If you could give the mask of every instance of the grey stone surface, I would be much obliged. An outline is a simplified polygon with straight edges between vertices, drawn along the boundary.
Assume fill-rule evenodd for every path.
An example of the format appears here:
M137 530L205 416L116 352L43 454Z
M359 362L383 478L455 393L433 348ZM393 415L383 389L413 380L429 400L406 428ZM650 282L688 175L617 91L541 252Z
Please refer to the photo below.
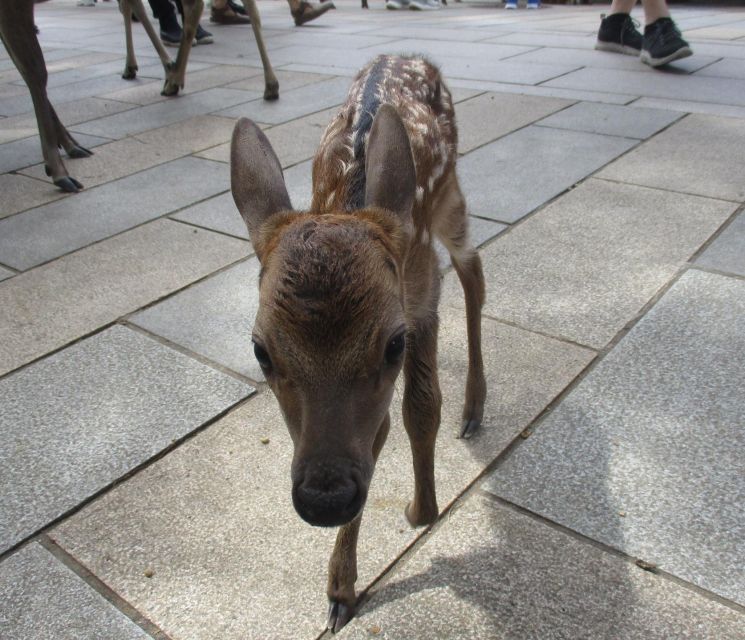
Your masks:
M645 108L582 102L547 117L536 124L542 126L641 139L647 139L662 129L684 116L680 112Z
M5 446L0 454L3 490L0 505L5 516L0 527L0 545L3 550L22 540L226 409L252 393L252 388L126 327L116 326L74 345L0 381L2 404L0 431Z
M479 247L498 235L507 228L507 225L480 218L469 216L469 236L474 247ZM438 240L435 245L439 260L441 269L445 269L452 265L449 254L443 245Z
M592 545L480 496L474 496L429 537L413 558L377 587L355 620L337 636L344 640L416 638L478 639L489 638L591 638L613 640L620 638L640 640L694 637L708 640L745 638L738 612L643 570Z
M20 270L27 269L178 209L194 201L208 197L223 190L229 182L228 170L223 164L196 158L182 158L81 193L75 199L67 198L0 221L0 262Z
M269 102L258 100L220 111L216 114L227 117L248 117L259 122L277 124L317 112L342 103L346 97L350 84L349 78L331 78L331 79L284 92L281 100Z
M0 375L62 346L152 302L248 254L248 244L242 241L166 220L152 222L19 275L0 284Z
M46 640L98 638L106 638L112 640L147 640L149 636L38 544L32 544L6 560L0 566L0 622L5 640Z
M745 120L694 114L688 116L620 160L603 169L599 175L609 179L712 197L745 202L745 146L739 143L745 136Z
M255 257L199 283L164 301L136 314L131 318L132 322L244 375L261 382L264 378L254 356L251 341L251 333L255 316L258 309L258 278L260 266Z
M294 210L306 210L310 208L313 193L312 182L312 159L308 161L298 164L284 171L284 177L286 185Z
M745 106L745 80L711 77L696 75L675 75L653 74L641 71L628 71L618 70L610 75L606 69L584 68L546 82L547 86L606 92L619 92L661 98L681 99L686 100L694 96L701 102L712 102L735 105Z
M458 152L463 154L529 124L554 112L569 106L571 101L516 94L485 93L457 104L455 109L458 128Z
M504 222L515 222L627 150L635 144L633 140L587 133L530 126L506 136L464 156L458 162L458 173L463 192L467 195L469 212Z
M40 140L38 134L0 145L0 174L24 168L43 161L43 157ZM73 136L82 147L93 149L111 140L107 138L82 134ZM62 151L63 162L66 160L66 154Z
M263 393L65 522L52 533L54 538L145 615L175 637L214 639L216 628L221 638L314 637L323 628L326 606L325 585L326 565L333 542L333 532L308 526L295 514L291 504L289 470L292 453L290 440L274 399ZM440 344L440 378L444 396L442 425L438 441L436 469L440 507L449 504L481 471L595 355L591 352L491 321L484 321L485 361L489 391L483 431L470 443L454 438L460 421L465 365L465 333L462 311L444 308ZM361 530L359 551L360 589L371 582L417 535L406 523L403 513L413 487L409 444L395 407L391 432L377 466ZM156 572L150 581L142 576L147 566Z
M280 84L280 93L283 94L287 91L301 87L321 81L330 79L329 75L314 73L305 73L289 71L284 69L275 69L275 74ZM263 96L264 85L265 87L263 72L259 70L256 74L246 79L237 81L227 85L227 88L261 92Z
M592 179L577 187L488 247L481 255L488 278L485 311L492 316L598 348L605 346L733 212L736 205L720 201Z
M110 138L119 139L132 134L169 125L187 118L205 114L261 98L262 93L221 88L214 88L196 93L182 96L178 99L145 106L136 110L131 110L74 126L72 130L93 135L105 135Z
M20 211L62 198L64 194L49 181L43 181L16 174L1 174L0 179L0 191L3 195L0 205L0 219L4 218Z
M713 76L727 78L745 79L745 71L743 67L742 59L729 58L718 61L699 71L697 75L708 76Z
M629 106L638 107L651 108L681 111L685 113L697 113L731 117L745 118L745 107L681 100L677 100L641 97Z
M248 240L248 235L245 223L242 219L233 200L232 195L229 191L208 199L186 208L171 216L173 219L183 221L198 226L228 234Z
M11 271L7 269L0 267L0 281L9 278L15 274Z
M441 68L446 78L453 78L474 79L532 85L541 83L568 73L578 66L573 66L550 64L526 64L516 63L511 60L493 61L488 59L474 58L457 58L453 57L441 60Z
M508 44L499 44L470 42L465 48L461 42L455 42L445 39L418 39L411 37L395 42L391 42L364 49L372 56L379 54L387 54L391 52L409 54L413 52L426 56L439 66L444 67L448 60L454 58L479 58L492 61L513 57L531 50L530 47Z
M745 498L745 465L740 452L745 444L742 426L743 358L745 354L745 281L692 270L686 273L624 339L547 418L534 433L497 470L488 483L492 491L531 510L632 555L654 563L685 580L737 602L745 604L745 577L740 569L745 563L745 516L741 507Z
M703 253L696 261L698 265L745 276L745 215L741 212Z

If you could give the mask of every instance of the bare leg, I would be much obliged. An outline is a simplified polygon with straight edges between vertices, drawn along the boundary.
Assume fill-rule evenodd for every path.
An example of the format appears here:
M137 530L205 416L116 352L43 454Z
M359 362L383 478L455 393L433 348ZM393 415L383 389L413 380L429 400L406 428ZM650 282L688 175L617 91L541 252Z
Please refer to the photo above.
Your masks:
M357 577L357 557L356 553L358 537L362 513L350 523L340 528L329 564L327 595L330 603L327 625L328 629L337 632L350 620L354 613L356 604L356 596L354 587ZM380 427L373 446L373 456L376 461L389 433L390 423L390 418L387 414Z

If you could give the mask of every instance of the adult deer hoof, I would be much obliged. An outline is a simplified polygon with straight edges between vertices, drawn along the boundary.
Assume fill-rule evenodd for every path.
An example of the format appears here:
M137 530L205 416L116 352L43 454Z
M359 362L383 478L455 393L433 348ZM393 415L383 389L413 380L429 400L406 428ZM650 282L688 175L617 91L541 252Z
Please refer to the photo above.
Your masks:
M93 152L77 144L66 152L69 158L84 158L93 155Z
M279 85L278 81L274 81L266 84L264 94L264 100L271 101L279 99Z
M462 425L461 431L459 437L463 439L468 439L472 437L479 429L481 425L481 420L477 419L464 419Z
M162 89L161 95L166 96L176 96L178 93L180 88L178 83L174 82L170 80L166 80L164 84L163 91Z
M64 192L75 193L79 192L83 189L83 185L72 177L66 176L61 178L54 180L54 184Z
M354 608L332 599L330 599L327 623L327 629L335 633L339 632L351 619L354 614Z
M122 78L126 80L132 80L136 78L137 74L138 67L137 65L131 66L127 65L124 70L122 74Z
M300 26L309 22L324 14L326 12L331 9L335 9L334 1L323 2L317 5L314 5L309 2L303 1L298 9L291 12L296 26Z

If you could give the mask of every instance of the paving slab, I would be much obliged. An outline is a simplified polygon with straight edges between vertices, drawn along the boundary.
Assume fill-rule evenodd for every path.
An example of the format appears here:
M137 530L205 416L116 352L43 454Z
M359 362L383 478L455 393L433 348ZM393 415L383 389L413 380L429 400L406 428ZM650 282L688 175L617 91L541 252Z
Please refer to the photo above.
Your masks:
M676 100L641 97L628 106L637 107L663 109L681 111L687 113L693 113L708 114L720 116L731 117L745 118L745 107L681 100Z
M325 588L326 565L332 545L334 531L310 527L299 519L291 507L289 471L292 453L290 441L274 399L264 392L65 522L52 533L54 539L159 626L176 637L213 639L217 628L221 638L314 637L324 626L326 605ZM436 467L440 506L448 504L519 431L589 362L594 353L510 327L485 320L485 359L490 392L483 432L470 443L455 439L462 404L465 334L461 312L444 309L440 348L440 373L444 396L443 423L438 442ZM360 587L370 583L417 535L406 523L402 511L410 497L412 484L410 449L396 408L391 433L378 463L360 538ZM147 566L155 570L152 580L142 577Z
M241 217L233 200L232 194L228 191L181 210L169 217L175 220L179 220L197 226L216 231L248 240L248 234L245 223Z
M61 638L106 638L112 640L147 640L150 636L115 608L38 544L32 544L6 560L0 566L0 622L5 640L57 640Z
M242 241L166 220L157 220L96 244L0 283L0 375L12 370L97 329L214 271L248 254L248 244Z
M538 125L571 130L641 139L648 138L682 117L680 112L638 107L633 108L627 106L582 102L547 117L537 123Z
M745 215L741 212L711 244L696 261L698 265L743 276L745 276Z
M599 541L657 565L683 579L741 604L745 603L745 577L740 569L745 563L745 519L741 508L745 495L745 465L739 453L745 445L743 435L742 362L745 355L745 281L693 270L687 272L637 325L496 471L487 486L495 493Z
M330 79L283 92L281 100L271 101L258 100L219 111L217 115L236 118L241 117L247 117L260 122L278 124L320 111L342 103L346 96L351 83L348 78L335 77Z
M372 56L394 52L411 54L412 52L426 56L440 67L449 59L454 57L463 58L476 58L493 61L509 58L531 51L531 47L508 44L501 44L469 42L466 46L461 42L455 42L448 40L419 39L411 37L364 49Z
M283 69L275 69L275 73L280 85L280 96L283 96L284 92L318 82L330 79L330 75L315 73L306 73L290 71ZM265 87L263 71L258 71L260 72L248 78L234 82L226 86L226 88L261 92L262 96Z
M745 71L742 59L728 58L716 62L700 70L697 75L706 76L712 76L737 79L745 79Z
M745 106L745 80L711 77L696 75L669 75L639 71L631 71L615 70L612 74L603 69L584 68L546 82L546 86L561 88L641 95L651 97L688 100L693 95L698 101Z
M546 638L659 639L691 637L713 640L720 638L743 639L740 614L723 605L645 571L624 560L532 518L477 495L449 516L410 560L374 590L372 598L338 638L345 640L415 638L479 639L484 638Z
M745 120L697 114L692 114L601 171L598 175L609 179L735 201L745 201L745 146L739 143L745 136Z
M126 230L224 190L230 179L225 164L189 157L179 159L98 187L84 191L73 198L67 198L0 221L0 262L20 270L25 270Z
M14 272L4 268L0 267L0 281L7 279L11 277L16 274Z
M1 380L2 414L0 432L6 445L1 453L3 493L0 502L5 518L0 527L0 549L6 550L68 511L201 425L252 393L250 386L198 362L127 327L114 326Z
M479 247L495 237L508 228L508 225L503 224L477 217L469 216L468 228L471 242L474 247ZM435 241L435 247L439 259L440 269L443 270L451 266L451 261L450 256L446 248L439 241Z
M536 121L548 115L571 105L571 101L566 100L502 93L485 93L457 104L455 109L458 128L458 152L463 154Z
M4 195L0 203L0 219L30 208L65 197L66 193L61 192L50 180L43 181L16 174L1 174L0 179L0 191Z
M458 78L484 80L517 84L536 85L571 72L579 66L550 64L518 63L511 60L492 61L488 59L450 57L439 62L445 78Z
M560 198L481 252L487 279L486 313L522 326L598 348L604 347L637 313L734 211L736 205L698 197L591 179Z
M24 168L36 164L43 160L40 137L36 134L29 137L12 141L0 145L0 174ZM81 146L92 149L106 143L110 142L110 138L75 133L74 137ZM66 154L62 151L63 161L67 160Z
M196 116L159 129L152 130L103 145L97 148L95 154L89 158L65 160L65 164L70 174L77 178L85 187L90 188L219 144L230 140L235 120L211 116ZM42 164L23 170L24 175L47 180Z
M637 144L634 140L588 133L529 126L473 151L459 159L458 172L461 186L466 197L470 213L508 223L516 221L559 194Z
M262 93L221 88L215 88L181 96L176 100L147 105L136 110L132 110L102 118L73 127L74 130L91 135L104 135L116 139L179 122L187 118L205 114L261 98Z

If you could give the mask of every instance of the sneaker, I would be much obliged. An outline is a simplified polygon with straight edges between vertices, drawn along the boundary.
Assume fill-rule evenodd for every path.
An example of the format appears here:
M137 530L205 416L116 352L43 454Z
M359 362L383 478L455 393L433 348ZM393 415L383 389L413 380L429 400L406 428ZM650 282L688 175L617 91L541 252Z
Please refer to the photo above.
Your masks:
M181 41L182 33L181 27L177 25L177 26L167 30L160 29L160 38L164 45L169 46L179 46Z
M196 44L212 44L214 41L211 33L207 31L199 24L196 30L195 40Z
M441 4L439 0L410 0L409 7L412 10L428 11L437 10L441 9Z
M653 67L661 66L673 61L692 55L692 51L671 18L665 17L657 20L653 23L645 27L642 50L640 58L642 62Z
M505 9L517 9L517 4L516 0L506 0L505 5Z
M77 5L77 6L84 7L95 6L96 2L96 0L78 0Z
M606 16L601 14L601 23L594 49L638 56L642 48L642 35L637 29L638 23L627 14L623 13L617 13Z
M540 0L528 0L527 5L527 9L539 9L540 5Z
M242 3L236 2L232 0L228 0L227 4L235 13L246 16L247 14L246 10Z
M386 9L391 10L396 10L407 9L409 8L410 0L386 0Z

